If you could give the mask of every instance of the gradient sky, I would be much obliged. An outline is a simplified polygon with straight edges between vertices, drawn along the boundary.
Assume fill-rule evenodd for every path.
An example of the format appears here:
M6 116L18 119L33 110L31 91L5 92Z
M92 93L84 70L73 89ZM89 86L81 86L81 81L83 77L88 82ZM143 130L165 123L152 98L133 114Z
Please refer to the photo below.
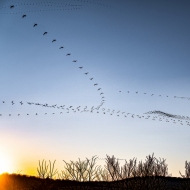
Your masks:
M57 160L56 167L60 170L64 168L64 161L90 158L95 155L101 158L105 158L106 154L128 160L136 156L139 161L144 160L147 155L154 152L156 157L166 158L170 173L174 176L179 176L179 170L184 173L185 160L190 161L189 149L190 141L190 127L186 120L174 123L171 119L161 121L157 118L152 121L154 115L150 115L150 119L145 119L145 112L157 110L176 115L189 116L190 94L190 34L190 2L183 0L161 0L157 1L147 0L143 1L131 0L56 0L52 1L38 0L29 1L19 0L0 0L0 7L0 108L0 154L9 160L11 166L8 172L15 172L22 169L22 173L36 175L36 168L39 160ZM85 105L89 111L92 107L97 108L101 101L100 92L104 92L105 102L98 110L84 112ZM28 102L52 105L58 105L54 108L26 104ZM60 105L66 105L64 110L56 108ZM116 110L114 114L110 115L112 110ZM10 10L10 5L16 6ZM75 110L80 105L80 111ZM52 43L53 38L58 41ZM39 24L33 28L34 23ZM174 96L187 98L174 98ZM18 102L23 101L23 106ZM58 49L63 45L64 49ZM70 110L68 114L66 107ZM42 34L48 32L46 36ZM86 76L84 72L89 72ZM136 115L144 116L140 118ZM26 17L22 18L25 13Z

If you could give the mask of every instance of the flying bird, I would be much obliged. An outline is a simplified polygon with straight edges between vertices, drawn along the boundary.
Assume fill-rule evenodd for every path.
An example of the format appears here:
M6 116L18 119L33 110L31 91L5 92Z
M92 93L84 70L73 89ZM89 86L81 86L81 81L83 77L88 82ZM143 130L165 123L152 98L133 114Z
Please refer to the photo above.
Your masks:
M2 103L5 103L5 101L2 101Z
M72 62L77 62L77 60L73 60Z
M83 66L79 67L81 69L84 67L81 67Z
M58 49L63 49L65 47L62 46Z
M95 86L99 84L97 83L95 84L93 85Z
M56 40L57 39L53 39L52 42L55 42Z
M23 15L22 18L25 18L26 16L27 15Z
M20 104L23 105L23 102L21 100Z
M16 6L12 5L10 7L11 9L15 7Z
M69 53L65 56L70 56L72 54Z
M90 78L90 80L93 80L93 78Z
M49 32L44 32L43 35L45 35Z
M11 102L13 106L14 104L13 100L12 102Z
M100 93L100 95L101 95L105 93Z
M83 73L87 75L89 72L85 72L87 73Z
M101 90L101 88L97 89L100 90Z
M38 26L37 25L36 22L33 26L34 27Z

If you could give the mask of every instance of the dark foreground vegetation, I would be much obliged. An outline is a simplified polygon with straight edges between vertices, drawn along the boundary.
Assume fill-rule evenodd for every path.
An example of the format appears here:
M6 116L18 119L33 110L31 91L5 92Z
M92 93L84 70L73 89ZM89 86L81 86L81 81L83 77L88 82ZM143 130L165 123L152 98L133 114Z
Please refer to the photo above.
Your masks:
M54 168L55 160L52 164L50 160L48 164L43 160L41 163L39 160L39 165L37 169L38 177L22 175L18 174L4 174L0 175L0 190L76 190L84 189L95 190L165 190L190 190L190 163L186 161L185 164L185 174L183 175L180 173L182 177L181 178L171 177L171 174L168 174L168 167L164 159L158 159L154 157L154 154L153 154L146 157L145 162L140 161L138 164L135 158L125 162L123 166L120 165L117 159L113 156L111 157L107 156L106 160L106 164L104 168L96 165L96 159L99 158L95 156L90 159L75 161L65 162L65 168L60 172Z
M42 179L37 177L15 174L2 174L0 177L0 190L81 190L109 190L190 190L190 179L186 178L165 177L159 176L155 176L139 177L129 178L122 180L107 182L100 181L82 182L68 180L52 179Z

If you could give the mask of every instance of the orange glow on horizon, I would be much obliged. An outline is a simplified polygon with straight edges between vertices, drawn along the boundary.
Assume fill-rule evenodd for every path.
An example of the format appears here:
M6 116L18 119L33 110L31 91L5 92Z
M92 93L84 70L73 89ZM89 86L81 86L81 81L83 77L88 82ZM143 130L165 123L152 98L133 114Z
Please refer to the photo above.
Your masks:
M5 173L11 173L13 169L12 166L12 164L10 158L4 154L0 152L0 174Z

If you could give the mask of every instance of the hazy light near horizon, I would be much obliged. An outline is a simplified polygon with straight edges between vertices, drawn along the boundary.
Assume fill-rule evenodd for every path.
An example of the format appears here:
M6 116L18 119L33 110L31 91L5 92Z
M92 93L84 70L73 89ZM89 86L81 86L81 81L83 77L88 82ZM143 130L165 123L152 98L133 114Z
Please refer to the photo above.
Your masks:
M11 173L13 171L12 162L11 160L7 155L0 151L0 174L5 173Z

